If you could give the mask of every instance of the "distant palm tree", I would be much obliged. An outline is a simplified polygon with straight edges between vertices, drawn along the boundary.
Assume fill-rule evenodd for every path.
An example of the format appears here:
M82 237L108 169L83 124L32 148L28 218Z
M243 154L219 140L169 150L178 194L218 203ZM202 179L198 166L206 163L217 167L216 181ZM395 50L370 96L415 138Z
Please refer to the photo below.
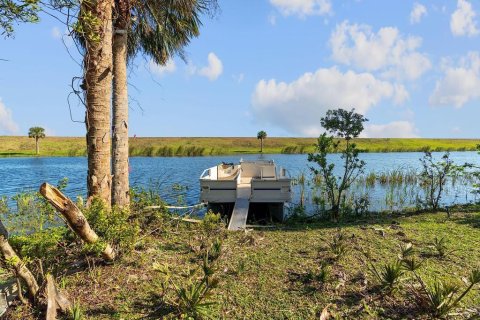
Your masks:
M257 139L260 139L261 143L261 151L259 152L263 153L263 140L267 138L267 134L266 132L262 130L257 133Z
M41 138L45 138L45 129L41 127L31 127L28 134L29 138L33 138L35 139L36 147L36 153L38 156L39 152L39 139Z

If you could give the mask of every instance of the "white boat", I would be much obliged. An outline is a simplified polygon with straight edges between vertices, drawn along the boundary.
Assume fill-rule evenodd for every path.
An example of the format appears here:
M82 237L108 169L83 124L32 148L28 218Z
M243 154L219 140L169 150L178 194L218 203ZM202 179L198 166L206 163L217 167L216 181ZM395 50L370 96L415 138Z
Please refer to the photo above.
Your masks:
M245 228L249 212L260 209L266 212L269 216L281 221L284 219L284 204L292 199L291 178L287 176L287 171L283 167L278 170L273 160L264 160L246 161L240 160L240 164L227 163L223 163L205 170L200 177L200 200L205 203L214 211L220 211L225 214L231 215L229 226L229 230L237 230Z

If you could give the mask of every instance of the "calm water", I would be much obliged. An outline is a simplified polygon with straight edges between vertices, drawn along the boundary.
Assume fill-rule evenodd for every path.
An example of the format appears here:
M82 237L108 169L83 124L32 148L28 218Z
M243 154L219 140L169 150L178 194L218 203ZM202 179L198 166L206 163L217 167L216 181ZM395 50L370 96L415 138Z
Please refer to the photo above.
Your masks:
M178 204L178 187L176 192L172 192L172 186L179 185L185 187L181 192L184 203L191 205L198 203L199 193L199 184L198 179L203 170L223 162L238 162L240 158L247 159L258 159L259 155L240 155L236 156L188 157L134 157L130 159L131 186L140 186L148 188L154 188L159 191L169 204ZM79 195L86 196L86 181L87 161L84 157L61 158L0 158L0 195L11 196L22 191L36 190L44 181L55 184L65 176L69 179L68 187L65 192L72 197ZM424 153L410 152L412 153L370 153L362 154L361 158L367 162L366 172L379 172L397 169L420 169L420 160ZM291 176L295 177L303 172L309 175L307 155L277 155L262 155L266 159L273 159L281 167L287 168ZM451 157L458 165L466 162L480 164L480 156L475 152L452 152ZM381 208L387 192L386 188L377 187L366 191L371 197L372 206L377 209ZM467 186L462 190L458 190L446 196L444 201L455 202L462 202L474 200ZM331 155L331 160L339 163L339 155ZM433 156L439 159L443 153L437 153ZM341 168L341 163L336 166Z

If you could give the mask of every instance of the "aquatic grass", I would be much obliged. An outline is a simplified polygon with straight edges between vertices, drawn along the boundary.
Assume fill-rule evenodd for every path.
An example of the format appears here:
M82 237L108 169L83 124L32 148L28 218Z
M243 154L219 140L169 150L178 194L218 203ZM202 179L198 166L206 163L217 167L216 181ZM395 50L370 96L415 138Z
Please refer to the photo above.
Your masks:
M382 186L400 185L409 184L416 184L418 181L418 175L417 171L413 168L397 168L392 170L382 171L378 172L372 171L365 175L362 175L359 179L359 183L366 185L368 187L374 187L377 183Z
M308 146L306 145L291 145L293 146L288 146L284 147L281 151L282 154L303 154L307 153L307 150Z
M374 187L376 183L377 179L375 172L369 172L371 173L367 174L364 180L366 186L369 187Z

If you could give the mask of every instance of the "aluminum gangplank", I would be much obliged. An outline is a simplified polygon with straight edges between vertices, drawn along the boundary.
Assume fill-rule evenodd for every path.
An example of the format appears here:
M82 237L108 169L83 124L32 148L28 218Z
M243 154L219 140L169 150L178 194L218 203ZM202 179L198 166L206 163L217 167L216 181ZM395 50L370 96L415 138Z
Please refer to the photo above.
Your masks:
M246 226L250 201L251 187L251 179L242 179L237 185L237 196L235 204L230 221L228 226L228 230L234 230L232 231L240 230L244 230Z

